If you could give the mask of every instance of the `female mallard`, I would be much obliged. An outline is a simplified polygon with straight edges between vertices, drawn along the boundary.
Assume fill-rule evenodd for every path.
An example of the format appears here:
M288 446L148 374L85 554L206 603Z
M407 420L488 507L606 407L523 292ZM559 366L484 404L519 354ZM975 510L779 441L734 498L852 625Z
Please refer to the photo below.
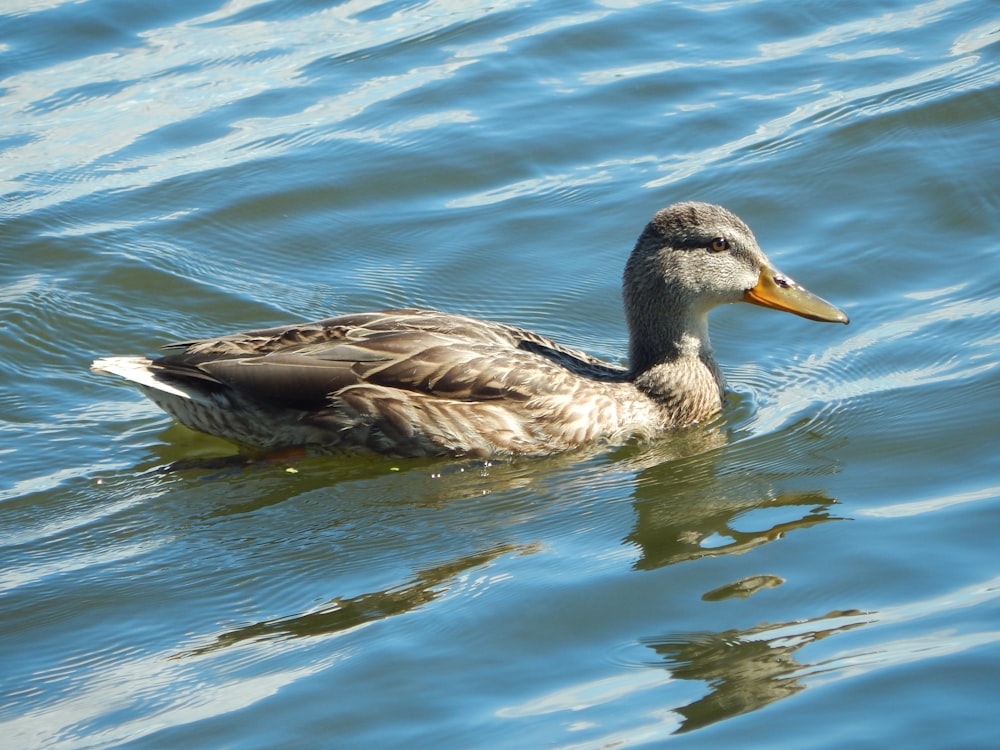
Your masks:
M746 301L820 321L848 323L847 315L774 269L744 222L721 206L686 201L659 211L641 234L623 272L623 296L630 337L630 368L619 368L518 327L439 312L405 309L343 315L313 322L168 345L170 353L158 358L114 357L95 360L94 370L116 374L136 384L152 401L187 426L258 450L307 445L330 450L364 446L377 452L410 456L547 454L598 441L620 442L631 436L652 437L670 429L706 420L721 411L725 386L709 343L707 313L719 304Z

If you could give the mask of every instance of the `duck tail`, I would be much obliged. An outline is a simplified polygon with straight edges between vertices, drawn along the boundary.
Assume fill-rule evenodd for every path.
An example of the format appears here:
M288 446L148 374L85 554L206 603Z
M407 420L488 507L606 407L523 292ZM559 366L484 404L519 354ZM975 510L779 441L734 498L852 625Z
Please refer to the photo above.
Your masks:
M96 372L116 375L139 386L166 393L185 399L193 399L197 397L197 393L159 377L151 359L137 356L127 357L109 357L96 359L91 365L91 369Z

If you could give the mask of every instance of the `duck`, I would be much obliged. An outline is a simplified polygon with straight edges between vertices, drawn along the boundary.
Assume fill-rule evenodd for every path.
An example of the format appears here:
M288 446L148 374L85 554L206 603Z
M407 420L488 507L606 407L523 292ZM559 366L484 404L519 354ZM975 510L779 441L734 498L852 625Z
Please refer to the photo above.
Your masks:
M167 344L159 357L117 356L95 359L92 370L122 377L186 427L231 441L243 450L262 454L291 448L333 452L360 450L402 457L448 456L483 457L546 455L597 444L618 445L633 439L650 440L716 417L725 405L726 385L709 340L708 312L724 303L747 302L823 322L849 323L848 315L774 268L745 222L722 206L689 200L660 209L645 226L624 266L622 293L629 338L627 367L607 362L519 326L426 309L395 309L343 314L321 320Z

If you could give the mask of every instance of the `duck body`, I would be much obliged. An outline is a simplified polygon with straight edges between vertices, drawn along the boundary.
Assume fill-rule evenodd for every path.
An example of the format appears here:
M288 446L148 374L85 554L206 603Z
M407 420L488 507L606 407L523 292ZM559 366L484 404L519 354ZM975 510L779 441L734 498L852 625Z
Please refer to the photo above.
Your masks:
M184 425L259 451L302 445L327 450L362 449L402 456L454 455L484 456L548 454L598 442L619 443L632 437L651 438L671 429L711 419L724 403L724 384L707 336L707 312L716 305L742 299L821 320L848 322L844 314L772 269L744 223L724 209L708 204L684 203L659 212L640 237L625 269L624 297L630 332L630 368L618 367L519 327L429 310L401 309L343 315L322 320L167 345L163 357L112 357L95 360L92 369L123 376ZM765 286L764 299L751 298Z
M701 378L710 395L679 410L657 402L635 385L628 370L606 363L525 329L437 311L402 309L343 315L319 321L169 345L171 352L159 358L125 357L96 360L95 369L114 373L134 381L151 400L188 427L261 450L303 445L334 449L362 447L381 453L409 456L546 454L600 441L618 442L636 434L648 438L672 427L712 417L721 407L722 394L711 370L702 367Z

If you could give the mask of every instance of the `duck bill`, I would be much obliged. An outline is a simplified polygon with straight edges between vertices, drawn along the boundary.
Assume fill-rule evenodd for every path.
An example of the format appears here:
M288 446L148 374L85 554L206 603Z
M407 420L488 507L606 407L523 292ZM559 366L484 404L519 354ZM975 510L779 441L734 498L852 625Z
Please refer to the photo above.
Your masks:
M810 292L788 277L770 266L764 265L756 285L744 293L744 301L770 308L796 314L809 319L824 322L837 322L847 324L849 320L847 315L840 309Z

